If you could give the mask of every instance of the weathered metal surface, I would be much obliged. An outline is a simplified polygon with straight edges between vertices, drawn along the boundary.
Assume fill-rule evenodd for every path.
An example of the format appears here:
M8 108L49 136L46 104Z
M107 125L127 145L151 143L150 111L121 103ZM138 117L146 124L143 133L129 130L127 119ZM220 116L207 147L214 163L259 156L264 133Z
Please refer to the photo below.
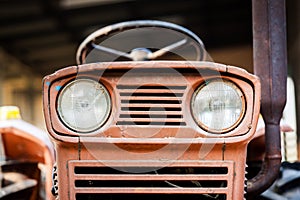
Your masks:
M28 174L30 179L34 179L38 181L37 186L33 189L38 195L39 185L44 184L47 199L52 199L52 196L48 188L51 188L51 176L52 168L54 161L54 150L52 145L47 135L41 130L23 121L13 120L2 120L0 123L0 134L3 141L3 147L6 157L10 159L2 163L1 162L2 172L8 172L16 170L20 168L22 174ZM33 180L22 183L17 182L17 184L7 188L10 195L17 188L21 189L30 188L33 183ZM42 169L45 174L45 180L41 181L40 176L34 177L30 177L37 173L39 167L32 167L40 163L44 165ZM26 162L31 163L30 167L24 167L27 166ZM36 195L36 199L39 197ZM19 195L22 196L22 193ZM12 190L10 189L15 188Z
M183 161L177 160L167 166L170 168L185 167L189 166L190 168L197 167L209 168L217 170L220 169L219 173L208 173L190 172L190 174L177 172L165 174L161 174L158 168L157 173L135 174L137 173L103 174L92 173L86 174L84 170L80 171L75 169L86 168L96 169L101 172L101 168L105 169L107 164L114 167L122 167L126 166L131 167L133 166L138 167L159 167L165 161L156 161L158 160L146 161L119 160L114 162L104 164L100 162L90 161L70 161L69 164L70 195L75 197L75 194L87 193L112 194L164 194L168 193L177 194L196 194L200 197L204 194L226 194L228 199L231 199L236 195L232 194L232 189L234 178L235 169L234 168L234 162L230 161ZM227 183L222 186L216 187L201 187L192 184L188 187L185 186L181 187L174 187L174 185L190 181L194 181L194 183L203 181L220 182ZM142 182L154 185L153 187L145 187L145 185L141 185L138 187L133 187L132 183L136 182ZM112 185L107 187L95 187L95 184L104 181L112 183ZM82 187L78 186L78 182L85 183L83 182L90 181L90 187ZM167 183L164 187L160 185L156 185L154 184L157 183ZM117 185L122 181L126 181L126 185Z
M75 78L82 76L94 78L96 80L100 78L96 74L102 74L101 70L105 67L109 69L113 68L117 70L120 69L132 69L126 75L106 72L105 77L100 77L112 96L113 110L107 124L111 127L105 126L101 130L112 129L106 133L109 137L121 137L119 126L115 126L118 120L120 121L124 120L119 115L123 113L120 107L122 105L121 101L122 97L115 94L121 92L117 85L151 85L162 85L162 82L166 87L186 85L188 89L183 94L185 98L175 97L184 102L177 104L168 104L160 103L159 108L176 107L183 107L181 113L184 117L175 119L169 118L157 119L151 117L152 121L157 120L165 122L183 122L184 118L186 123L191 125L186 127L180 127L183 131L194 134L194 130L189 127L195 126L193 119L189 117L190 97L192 96L193 88L198 86L202 81L220 77L220 73L227 72L226 78L238 84L243 89L247 99L247 107L249 110L254 109L254 105L251 99L252 91L251 86L240 80L232 77L235 74L254 82L257 91L259 83L255 77L243 70L215 63L205 62L167 62L165 61L161 62L121 63L110 63L110 67L106 63L90 64L79 66L78 70L81 74L76 74L77 71L75 67L67 68L44 78L44 105L49 101L49 107L44 106L44 111L46 116L46 123L49 131L52 136L57 139L77 143L79 138L66 136L64 134L78 136L78 133L67 128L61 123L56 111L56 99L59 93L57 89L62 87L68 82ZM158 73L151 74L147 71L134 76L132 75L140 70L145 70L151 68L151 72L159 67L162 69L174 68L186 70L193 68L200 70L204 70L202 75L208 75L202 78L199 73L192 75L182 75L175 71L171 70L164 74L161 72L158 77ZM239 135L248 131L251 120L252 112L247 112L245 119L241 122L240 129L235 129L228 133L221 135L221 138L231 135ZM145 129L138 126L129 126L125 125L126 130L122 131L122 135L131 135L130 131L143 133ZM172 135L168 128L164 127L156 134L157 138L166 137L158 133L168 130L168 136L172 136L176 135L177 128ZM145 106L147 104L130 103L130 107L135 107ZM103 132L99 131L93 135L103 136ZM150 109L155 105L151 104L146 106ZM209 74L206 70L214 71L215 73ZM157 128L149 127L147 129L153 129L154 133ZM149 122L150 119L143 118L143 121ZM174 89L169 89L169 92L175 93ZM206 136L206 131L201 132L202 135ZM220 137L220 135L214 135L214 137ZM134 121L131 115L130 119ZM93 75L90 71L94 71Z
M266 147L265 158L262 169L258 175L252 179L248 181L248 196L254 196L260 193L269 187L277 177L279 170L281 161L280 140L280 131L279 124L284 106L286 101L287 60L286 57L286 31L285 8L285 0L253 0L253 22L254 66L254 73L260 77L262 87L261 112L266 125L265 129L266 143Z
M44 108L48 131L53 138L57 148L58 187L63 189L58 192L61 199L96 199L103 198L107 195L135 195L135 197L159 195L182 195L186 196L193 195L198 199L205 195L219 195L218 199L242 199L244 195L244 185L246 154L247 144L254 134L259 113L260 91L260 83L257 77L241 69L216 63L202 62L184 62L150 61L146 62L130 62L96 63L67 68L44 78ZM56 105L56 100L59 94L59 89L64 87L69 81L82 77L97 79L106 86L112 98L112 113L104 126L94 132L83 134L67 129L57 116ZM215 79L216 78L223 78L231 81L237 85L244 94L247 105L247 110L242 120L235 129L222 134L214 134L201 129L192 118L190 108L191 99L194 92L205 80ZM136 100L135 96L125 97L120 94L131 92L146 94L144 98L157 99L150 95L165 93L177 94L180 87L181 94L168 101L179 101L180 114L176 111L171 111L181 117L174 120L186 122L184 125L173 124L174 118L150 118L143 115L138 118L127 117L122 119L121 115L127 115L122 110L122 106L135 106L148 108L147 112L154 115L151 108L157 104L134 102L125 103L130 99ZM154 169L137 175L135 171L127 173L111 173L101 172L102 168L112 168L116 167L136 169L147 168L153 169L179 168L183 169L204 168L210 167L214 169L221 167L227 168L227 173L194 173L191 179L188 173L165 173L156 174ZM171 121L171 125L151 126L150 119L165 122ZM165 104L166 99L162 98L159 106L163 108L175 104ZM125 120L130 120L134 124L125 125L117 125ZM215 183L214 187L208 186L202 187L201 182ZM128 90L134 86L146 86L139 91L138 89ZM136 125L135 119L147 124L141 125ZM139 110L129 114L140 114ZM126 185L125 180L133 184ZM158 110L152 110L157 114ZM79 172L83 168L83 173ZM64 175L68 173L68 178ZM102 181L106 181L104 186Z

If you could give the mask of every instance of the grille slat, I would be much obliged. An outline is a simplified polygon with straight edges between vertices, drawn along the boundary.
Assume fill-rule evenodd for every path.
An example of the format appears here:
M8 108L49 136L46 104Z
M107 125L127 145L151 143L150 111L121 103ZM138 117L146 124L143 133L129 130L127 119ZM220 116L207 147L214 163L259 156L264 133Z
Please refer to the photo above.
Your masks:
M139 89L143 90L141 89L161 90L167 89L170 90L182 90L186 89L186 86L174 85L165 85L167 86L159 85L117 85L117 89L121 89L123 90L130 89L134 90Z
M180 110L181 112L181 104L162 104L158 106L152 105L152 107L149 107L149 105L144 105L143 107L143 105L139 103L140 104L136 103L132 103L128 104L122 104L121 110L126 109L124 108L128 108L128 110L133 110L134 112L135 108L142 108L147 109L152 111L153 110L164 110L162 109L169 110L166 108L180 108L179 112ZM133 109L130 109L131 108ZM149 109L150 108L152 109Z
M75 175L75 179L78 180L115 180L113 181L122 180L126 180L130 181L143 180L141 181L152 179L150 180L157 181L166 181L164 180L173 181L179 180L182 181L199 181L203 180L203 181L211 179L211 175L194 175L196 174L190 175L189 174L179 175L173 174L172 176L166 175L161 175L159 174L154 176L149 174L147 175L135 175L127 176L129 175L111 174L105 174L101 175L97 174L90 175L84 174L85 175L81 174L79 175ZM216 174L218 175L214 175L214 178L218 180L227 180L228 176L226 173L226 175L222 175Z
M179 90L173 91L169 89L162 89L156 90L142 89L136 90L128 89L124 89L120 94L120 96L125 96L129 94L132 95L137 96L144 95L155 96L157 94L162 93L172 96L170 95L175 96L173 95L180 97L186 91L184 90Z
M133 103L134 104L141 104L139 105L148 104L180 104L183 102L180 100L174 100L167 98L169 99L159 98L154 99L152 98L142 98L140 99L126 99L122 100L121 98L121 103L129 104L129 105ZM150 110L151 109L151 105L145 105L148 106ZM162 106L161 108L163 108Z
M165 194L169 193L176 194L224 194L229 190L226 188L213 188L213 192L211 188L177 188L175 191L174 188L150 188L138 187L132 188L128 187L120 188L108 187L104 187L106 188L79 188L77 189L77 193L94 193L101 194L99 193L105 194L109 193L111 194L113 193L118 194L122 193L123 194L146 194L144 193L151 194Z
M161 115L161 111L154 111L156 110L152 111L153 110L149 111L150 110L146 111L132 110L130 111L121 111L120 115L145 115L143 114L152 115ZM174 111L170 110L172 111L166 110L168 111L164 111L164 115L162 116L169 115L178 115L178 111Z
M150 123L161 122L183 122L183 119L181 118L168 118L167 120L164 118L158 118L150 117L152 118L139 117L141 118L135 117L137 118L131 118L129 119L131 120L127 122L148 122L150 126L152 124ZM125 121L126 120L122 121L125 122Z
M183 97L185 92L186 86L178 86L144 85L140 86L132 85L118 85L117 88L120 96L121 110L117 124L118 125L160 126L182 126L186 125L183 115L182 111L182 107Z

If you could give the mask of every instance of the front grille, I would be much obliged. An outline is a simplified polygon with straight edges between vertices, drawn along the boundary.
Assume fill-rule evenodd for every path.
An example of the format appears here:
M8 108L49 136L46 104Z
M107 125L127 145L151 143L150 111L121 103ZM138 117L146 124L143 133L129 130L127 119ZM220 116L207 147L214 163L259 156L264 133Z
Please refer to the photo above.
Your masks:
M172 86L150 85L144 85L140 86L132 85L118 85L117 88L119 93L120 99L120 114L116 125L129 125L152 126L182 126L186 125L183 116L182 107L183 97L185 93L186 86Z
M70 163L70 174L72 174L70 179L72 196L77 200L86 199L94 200L95 199L107 199L114 200L135 199L142 198L146 200L156 198L161 199L174 200L186 198L192 199L211 199L224 200L231 199L232 195L229 189L233 182L233 162L221 162L206 162L199 166L199 163L193 162L188 163L189 166L184 166L183 163L176 163L166 167L152 169L144 166L132 167L122 167L119 165L112 168L100 165L95 166L93 163L73 162ZM134 173L134 171L140 172L144 173Z

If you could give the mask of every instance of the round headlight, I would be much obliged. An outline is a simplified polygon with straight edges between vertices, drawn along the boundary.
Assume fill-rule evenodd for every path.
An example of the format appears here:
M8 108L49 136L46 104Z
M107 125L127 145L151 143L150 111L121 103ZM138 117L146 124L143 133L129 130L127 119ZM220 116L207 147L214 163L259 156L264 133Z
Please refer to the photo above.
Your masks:
M108 92L104 86L98 82L90 79L76 79L65 86L60 93L58 99L57 104L57 108L58 114L60 118L67 127L77 132L90 132L102 126L107 119L110 113L111 107L111 102L110 97Z
M230 130L236 127L241 120L244 114L245 110L244 96L240 89L233 83L226 80L219 80L213 80L200 86L195 92L192 99L191 106L193 116L196 121L200 127L209 132L222 133Z

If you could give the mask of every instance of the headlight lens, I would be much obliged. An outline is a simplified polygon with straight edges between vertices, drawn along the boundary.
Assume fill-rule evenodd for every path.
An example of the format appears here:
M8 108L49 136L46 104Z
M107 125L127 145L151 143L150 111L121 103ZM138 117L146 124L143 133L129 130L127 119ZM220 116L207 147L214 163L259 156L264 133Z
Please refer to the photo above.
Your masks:
M111 102L110 97L108 92L104 86L98 82L90 79L76 79L65 86L60 93L57 104L57 110L60 118L66 126L75 131L80 132L90 132L102 126L107 119L110 113L111 107Z
M200 86L195 92L192 99L191 105L192 113L194 118L197 122L199 126L206 130L210 132L221 133L228 131L236 127L236 126L241 120L245 112L245 107L244 96L240 89L233 83L229 81L225 80L221 80L212 80L205 84Z

